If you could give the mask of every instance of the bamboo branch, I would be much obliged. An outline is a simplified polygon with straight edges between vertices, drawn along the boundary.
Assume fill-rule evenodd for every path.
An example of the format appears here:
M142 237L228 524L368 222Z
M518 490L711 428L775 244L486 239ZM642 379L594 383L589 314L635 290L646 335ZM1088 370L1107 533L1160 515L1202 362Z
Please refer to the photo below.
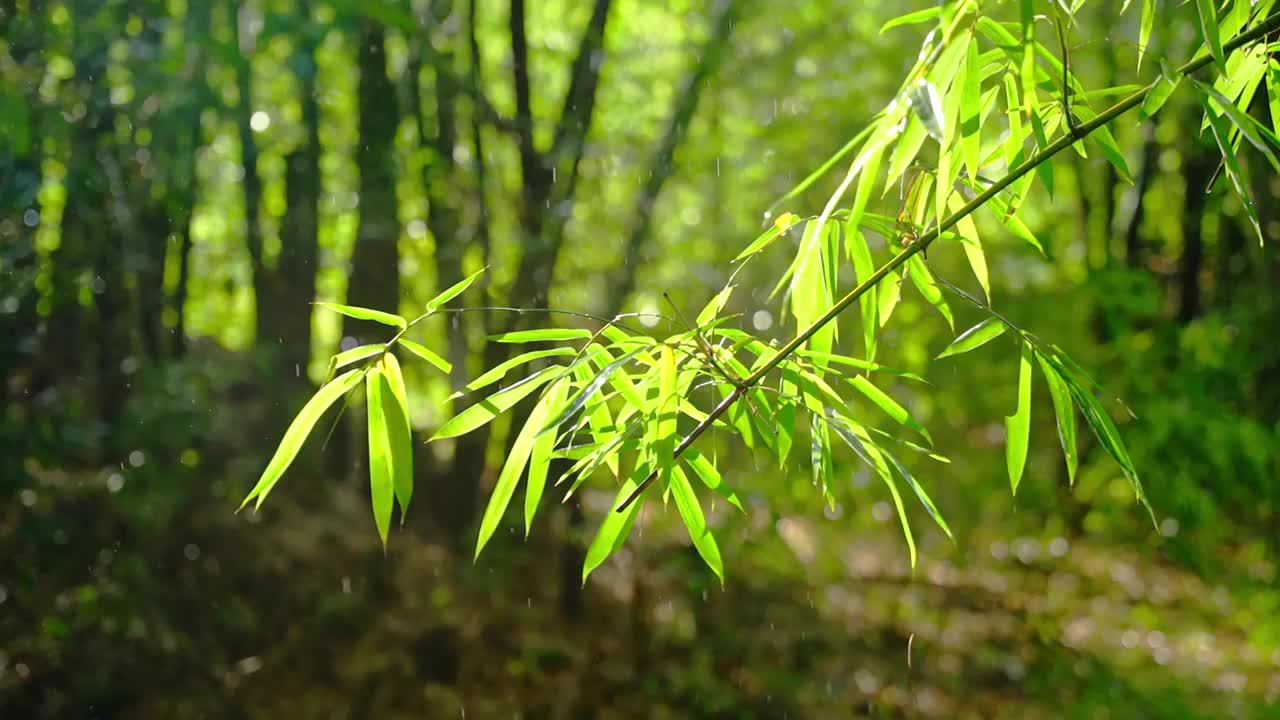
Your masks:
M1159 82L1159 78L1120 100L1088 122L1078 125L1039 152L1012 169L965 205L944 219L933 229L919 236L878 270L840 299L825 313L803 330L757 370L735 387L675 448L673 456L678 457L686 450L747 391L798 349L810 338L881 281L891 272L925 249L943 233L984 205L1007 187L1066 148L1140 105ZM1268 17L1223 45L1223 52L1230 52L1280 28L1280 12ZM637 499L658 476L659 470L655 469L615 510L622 513ZM1206 55L1183 64L1175 70L1179 76L1190 75L1214 61L1212 55Z

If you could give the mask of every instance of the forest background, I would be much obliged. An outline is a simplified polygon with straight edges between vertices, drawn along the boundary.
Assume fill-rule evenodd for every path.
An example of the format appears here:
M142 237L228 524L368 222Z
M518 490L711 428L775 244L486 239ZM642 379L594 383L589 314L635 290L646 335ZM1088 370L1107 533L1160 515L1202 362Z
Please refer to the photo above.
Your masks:
M1156 521L1135 503L1122 469L1081 429L1080 468L1072 485L1038 384L1027 469L1015 497L1009 493L1003 419L1017 404L1016 351L998 341L958 359L934 357L986 315L952 297L955 330L908 283L876 359L930 381L892 385L894 394L931 433L947 464L910 461L955 534L953 542L912 506L920 558L913 570L890 497L852 458L838 466L840 492L833 506L815 494L802 452L785 468L721 450L716 462L744 510L706 502L727 575L723 586L690 545L676 512L652 503L628 542L584 584L582 556L614 493L606 486L553 491L528 538L510 516L477 561L472 560L481 513L513 433L502 418L492 428L444 443L415 442L416 501L383 550L368 506L368 468L357 413L311 441L260 513L233 513L266 464L286 425L324 376L329 356L386 330L312 304L332 300L413 315L438 292L487 267L456 305L476 310L429 318L415 336L452 366L407 365L415 431L423 441L469 399L449 397L516 350L485 339L498 332L573 323L540 311L639 312L632 324L667 333L695 315L740 266L730 262L782 212L816 215L843 173L833 171L810 190L774 206L893 98L930 25L882 27L904 12L934 5L804 2L8 1L0 4L0 715L5 717L1269 717L1280 703L1280 262L1222 176L1222 152L1203 132L1201 99L1189 87L1174 93L1159 114L1122 116L1111 128L1133 178L1098 153L1054 160L1054 193L1037 192L1019 214L1046 252L981 218L992 302L1007 318L1066 349L1115 399L1108 405L1140 470ZM1132 89L1201 44L1194 5L1158 1L1156 13L1085 3L1064 30L1065 52L1047 19L1041 37L1087 88ZM737 325L785 343L796 324L769 295L799 232L739 270L728 309ZM1280 240L1280 181L1259 152L1239 150L1260 231ZM973 287L967 258L953 248L930 252L936 276ZM1268 126L1280 74L1240 104ZM982 3L1017 27L1017 3ZM856 311L842 319L842 338L858 339Z

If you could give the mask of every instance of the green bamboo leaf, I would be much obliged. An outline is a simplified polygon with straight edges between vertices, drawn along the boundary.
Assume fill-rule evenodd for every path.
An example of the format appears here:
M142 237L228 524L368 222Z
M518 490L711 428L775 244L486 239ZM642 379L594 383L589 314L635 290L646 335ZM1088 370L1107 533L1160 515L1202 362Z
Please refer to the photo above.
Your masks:
M991 213L1002 225L1020 239L1026 242L1044 255L1045 251L1042 245L1021 219L1011 211L1009 205L1003 200L997 196L991 198L984 207L986 211Z
M901 289L902 279L900 274L894 271L887 273L877 288L877 303L879 310L879 324L882 329L888 322L901 296Z
M575 355L577 351L569 346L550 349L526 352L501 363L470 382L461 389L452 394L448 399L452 400L470 392L486 387L503 378L512 369L523 365L534 360L550 357Z
M1031 362L1033 354L1029 343L1023 342L1020 355L1017 408L1014 415L1006 417L1006 460L1013 494L1016 494L1025 466L1029 442L1031 402Z
M758 237L731 262L736 263L763 250L787 232L792 226L801 220L792 213L788 212L778 217L773 224Z
M526 540L531 529L533 519L545 488L552 453L555 448L557 437L556 433L539 433L533 442L530 453L525 502L525 512ZM558 411L567 396L570 383L567 378L563 378L552 384L533 412L531 412L527 426L538 427L534 422L539 407L544 409L543 416ZM543 417L538 417L537 421L542 423Z
M858 180L853 202L850 208L846 223L847 232L856 230L863 222L866 215L866 209L879 174L880 167L886 145L883 141L869 143L854 163L861 163ZM846 250L852 252L851 247Z
M483 269L474 273L448 288L427 302L426 307L427 312L433 312L457 296L466 291L485 270Z
M320 388L304 406L288 427L276 451L253 488L241 504L240 510L256 498L255 512L260 507L270 492L295 458L317 421L334 402L356 386L363 378L363 370L354 369L343 374Z
M478 558L484 547L492 536L508 506L516 486L528 463L538 431L551 410L546 402L552 393L544 394L532 411L513 444L499 475L481 520L474 558ZM557 384L564 384L562 378Z
M941 99L937 89L932 83L922 77L914 83L908 90L908 98L911 108L923 126L928 135L940 144L944 143L947 129L944 125L944 115Z
M623 545L644 502L643 495L621 512L615 509L628 499L650 472L649 465L639 464L629 478L622 484L585 556L582 579L584 586L590 573L601 565L609 556Z
M382 343L376 343L356 347L348 350L337 353L331 360L329 367L331 372L361 360L380 354L386 350L386 345Z
M679 515L685 525L697 551L707 565L712 569L723 584L724 580L723 562L717 544L706 523L702 509L683 469L678 465L671 465L670 485Z
M717 318L727 304L735 286L729 285L724 288L704 307L695 320L695 324L700 328L710 323Z
M942 11L942 7L932 7L926 9L908 13L894 18L886 22L880 29L881 34L893 28L902 26L927 22L939 17Z
M1264 237L1256 209L1247 188L1242 170L1229 137L1229 131L1222 117L1211 111L1206 114L1210 121L1210 127L1224 159L1224 168L1259 238L1260 245L1264 244Z
M584 387L573 400L566 406L564 410L546 425L542 432L547 432L553 429L578 412L605 383L611 380L618 370L645 348L634 349L604 366L591 382ZM629 400L633 406L638 407L639 397L632 388Z
M909 551L911 566L915 567L917 560L917 551L910 525L901 496L893 479L893 475L884 459L883 454L867 433L863 426L846 418L838 418L829 413L828 417L833 421L829 424L841 439L866 463L874 469L890 491Z
M683 460L707 487L721 496L736 509L745 514L745 509L736 494L724 484L720 472L708 458L695 448L689 447L682 456Z
M943 517L926 491L902 463L891 453L886 450L881 449L882 454L887 457L902 478L906 481L937 526L946 534L948 538L954 541L954 535Z
M662 474L669 477L674 465L674 448L678 417L679 399L677 390L678 369L674 352L670 346L663 344L660 349L658 375L658 390L657 403L654 410L654 437L648 442L655 447L656 466Z
M970 177L976 177L981 169L981 84L982 80L981 73L980 53L976 37L971 37L966 57L965 81L962 88L963 98L961 104L962 112L960 122L960 126L965 164Z
M452 365L439 355L418 343L404 338L399 338L396 343L416 356L426 361L447 375L452 371Z
M1215 61L1223 72L1227 72L1226 61L1221 41L1216 11L1212 0L1196 0L1195 4L1199 18L1199 27L1202 37Z
M1076 435L1076 424L1071 396L1066 384L1049 362L1041 355L1037 353L1036 357L1049 389L1054 409L1059 436L1068 472L1069 484L1074 485L1078 462Z
M1270 58L1268 65L1266 78L1270 115L1274 132L1280 136L1280 62Z
M1089 140L1098 146L1105 159L1115 167L1121 178L1130 184L1135 183L1123 153L1108 129L1103 125L1089 135ZM1092 110L1082 105L1077 105L1073 109L1083 122L1091 121L1097 116Z
M383 384L382 411L386 428L392 481L396 499L401 509L401 519L402 525L413 494L413 460L411 426L406 387L398 360L394 355L386 353L379 363Z
M859 284L865 282L876 270L865 236L852 224L847 226L845 235L847 251L851 258ZM868 362L873 361L876 353L878 322L877 291L873 289L864 293L859 300L864 339L864 351Z
M784 467L793 444L795 434L796 400L799 396L799 388L795 371L784 367L781 376L780 391L777 401L777 406L774 425L771 429L774 435L774 443L780 467Z
M1153 26L1156 12L1156 0L1143 0L1139 34L1138 49L1137 70L1140 70L1144 55L1149 46Z
M556 365L543 368L530 376L491 395L470 406L443 424L430 439L430 441L460 436L483 426L510 408L546 383L562 374L563 366Z
M1162 65L1162 71L1144 100L1139 115L1141 120L1145 121L1157 113L1176 89L1182 80L1182 75Z
M912 418L906 409L890 396L870 382L865 376L855 376L851 381L854 387L898 423L915 431L933 445L932 438L925 428Z
M890 156L887 175L884 181L884 194L888 192L911 164L918 154L928 133L917 115L913 114L907 121L906 126L898 137L894 150Z
M990 303L990 284L988 268L976 225L971 215L966 215L959 220L956 226L966 258L975 276L983 290L984 296ZM963 206L964 202L960 194L952 194L949 202L949 206L952 212L958 212Z
M936 359L962 354L982 346L1002 335L1007 327L995 317L989 317L966 331L954 340Z
M949 306L946 302L942 292L920 255L913 255L907 262L908 275L923 297L940 312L950 327L954 332L954 320Z
M828 363L843 365L870 372L881 372L920 382L927 383L924 378L916 374L892 368L852 357L829 353L822 353L799 348L798 354L807 357L812 357Z
M1280 140L1268 129L1242 110L1225 95L1211 87L1192 78L1195 87L1200 90L1204 98L1206 112L1213 112L1213 104L1229 119L1238 132L1266 157L1278 175L1280 173L1280 164L1272 146L1280 146Z
M396 327L402 330L407 327L407 320L401 316L376 310L354 306L325 302L316 302L315 304L352 318L376 322L387 325Z
M589 339L594 335L591 331L584 329L558 328L523 330L488 336L490 341L504 343L523 343L543 341L567 341Z
M394 486L390 444L386 419L387 413L383 408L384 399L391 399L389 390L384 393L382 389L386 382L380 369L376 366L366 374L367 424L371 501L377 531L385 551L394 501Z

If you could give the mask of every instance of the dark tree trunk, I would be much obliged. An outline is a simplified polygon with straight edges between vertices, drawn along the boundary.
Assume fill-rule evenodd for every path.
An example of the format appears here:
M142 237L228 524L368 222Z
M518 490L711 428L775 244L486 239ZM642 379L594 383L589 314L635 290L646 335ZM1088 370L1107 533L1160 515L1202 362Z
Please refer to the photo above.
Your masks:
M352 259L347 303L397 313L400 295L398 242L400 231L395 182L394 140L400 117L395 98L395 89L387 74L383 27L375 22L365 20L359 37L358 62L360 76L358 92L358 108L360 143L357 155L359 174L359 221ZM386 326L344 318L344 335L358 338L362 343L383 339L388 335Z
M1182 226L1182 249L1178 264L1178 302L1176 316L1180 323L1188 323L1200 315L1202 298L1201 275L1204 258L1204 246L1203 229L1208 198L1208 186L1214 175L1220 158L1214 153L1200 146L1188 158L1184 174L1185 190Z

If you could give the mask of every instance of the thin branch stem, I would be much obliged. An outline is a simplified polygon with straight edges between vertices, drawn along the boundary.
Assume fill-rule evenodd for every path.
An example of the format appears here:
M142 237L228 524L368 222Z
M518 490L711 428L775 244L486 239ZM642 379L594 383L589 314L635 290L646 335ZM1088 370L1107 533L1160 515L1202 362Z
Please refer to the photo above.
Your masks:
M934 228L920 235L889 261L839 300L825 313L798 334L719 403L675 448L673 456L678 457L687 449L750 388L756 384L820 330L879 283L891 272L925 249L943 233L984 205L1006 188L1063 150L1141 104L1158 83L1158 79L1122 99L1089 121L1079 125L1010 171L965 205L944 219ZM1280 13L1275 13L1223 45L1224 52L1229 52L1260 38L1280 27ZM623 513L659 475L656 468L615 510ZM1177 68L1177 75L1190 75L1214 61L1212 55L1189 61Z

